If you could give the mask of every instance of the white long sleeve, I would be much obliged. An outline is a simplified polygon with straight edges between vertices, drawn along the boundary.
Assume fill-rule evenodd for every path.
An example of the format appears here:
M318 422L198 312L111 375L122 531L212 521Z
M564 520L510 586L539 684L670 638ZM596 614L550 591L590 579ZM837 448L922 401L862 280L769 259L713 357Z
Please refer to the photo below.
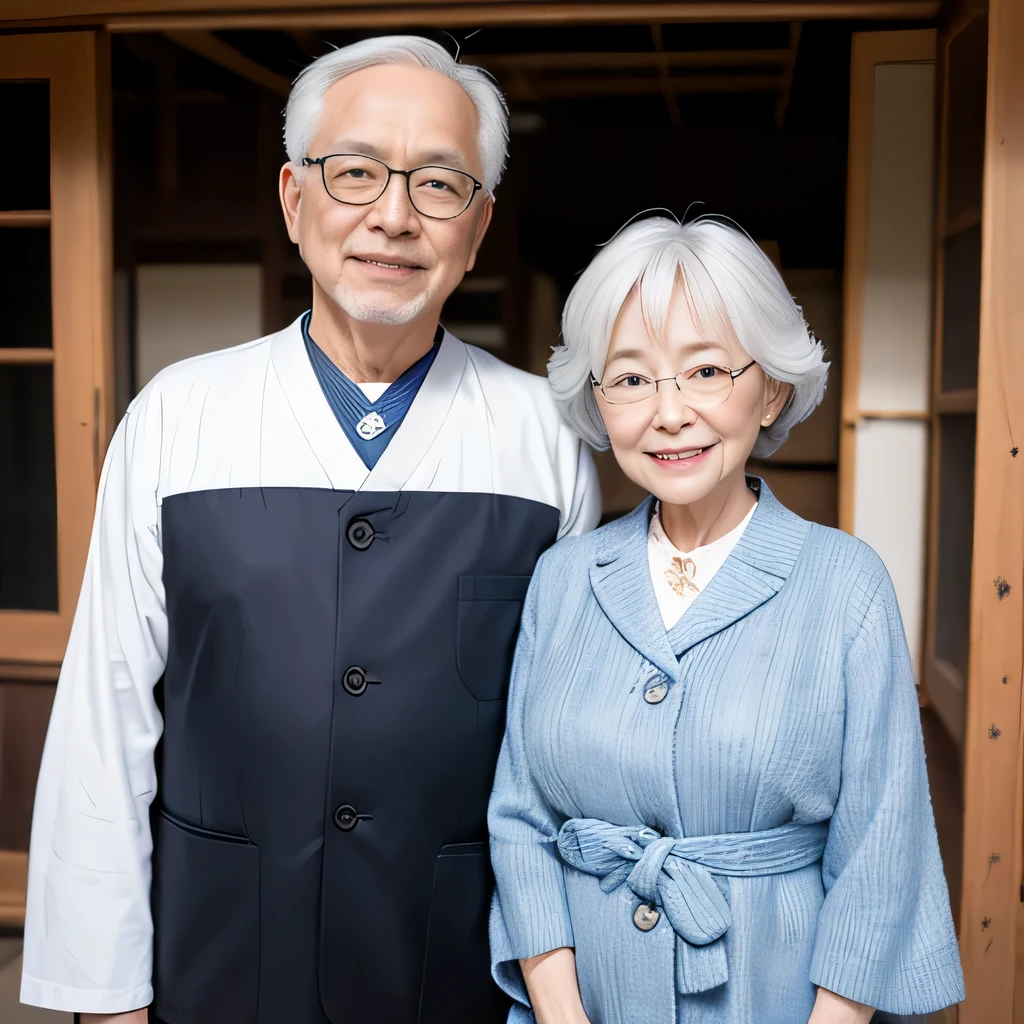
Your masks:
M151 1002L152 927L149 901L151 845L148 810L156 789L154 750L163 729L153 690L164 669L167 647L157 495L161 445L159 404L139 396L116 431L104 463L84 580L58 685L38 779L31 835L21 999L24 1003L63 1011L115 1013L147 1006Z

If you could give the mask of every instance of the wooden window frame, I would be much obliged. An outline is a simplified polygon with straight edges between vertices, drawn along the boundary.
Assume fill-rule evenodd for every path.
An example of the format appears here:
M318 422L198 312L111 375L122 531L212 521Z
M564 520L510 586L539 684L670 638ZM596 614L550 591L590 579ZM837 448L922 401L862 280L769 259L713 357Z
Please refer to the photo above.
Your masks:
M52 349L0 348L0 364L51 364L53 371L57 523L58 611L0 611L0 661L7 665L56 666L63 659L80 590L90 541L97 485L104 452L113 430L112 261L112 227L110 185L110 110L108 37L103 33L86 31L0 37L0 81L50 81L50 210L0 212L0 228L49 225L51 236Z

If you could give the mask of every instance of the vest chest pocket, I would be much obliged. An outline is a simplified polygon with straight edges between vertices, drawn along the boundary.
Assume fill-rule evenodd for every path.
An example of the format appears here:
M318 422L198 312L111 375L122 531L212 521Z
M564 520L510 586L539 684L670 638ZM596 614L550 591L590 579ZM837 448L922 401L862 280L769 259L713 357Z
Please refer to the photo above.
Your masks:
M480 701L501 700L507 696L509 680L525 597L531 580L531 576L509 575L467 575L459 578L456 642L457 667L461 680L472 695Z

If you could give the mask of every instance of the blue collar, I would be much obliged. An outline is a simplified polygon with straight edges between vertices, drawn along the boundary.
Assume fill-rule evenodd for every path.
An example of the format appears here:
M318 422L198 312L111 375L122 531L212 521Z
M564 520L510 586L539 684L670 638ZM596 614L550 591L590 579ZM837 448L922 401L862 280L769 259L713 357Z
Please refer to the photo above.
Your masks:
M374 402L369 401L363 391L345 375L311 338L308 330L312 311L307 311L301 322L303 338L308 356L326 399L343 431L367 468L372 469L384 452L415 399L439 349L444 333L443 328L438 326L431 350L410 367Z

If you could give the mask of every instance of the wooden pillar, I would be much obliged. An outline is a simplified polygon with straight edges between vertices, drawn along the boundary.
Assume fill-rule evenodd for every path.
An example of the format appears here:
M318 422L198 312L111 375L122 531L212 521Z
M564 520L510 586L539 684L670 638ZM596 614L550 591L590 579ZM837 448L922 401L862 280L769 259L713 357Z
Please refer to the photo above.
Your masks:
M990 0L989 41L982 244L982 271L970 659L965 754L964 888L960 931L967 998L960 1010L960 1024L1024 1023L1024 926L1022 834L1022 621L1024 617L1024 236L1024 5L1018 0Z

